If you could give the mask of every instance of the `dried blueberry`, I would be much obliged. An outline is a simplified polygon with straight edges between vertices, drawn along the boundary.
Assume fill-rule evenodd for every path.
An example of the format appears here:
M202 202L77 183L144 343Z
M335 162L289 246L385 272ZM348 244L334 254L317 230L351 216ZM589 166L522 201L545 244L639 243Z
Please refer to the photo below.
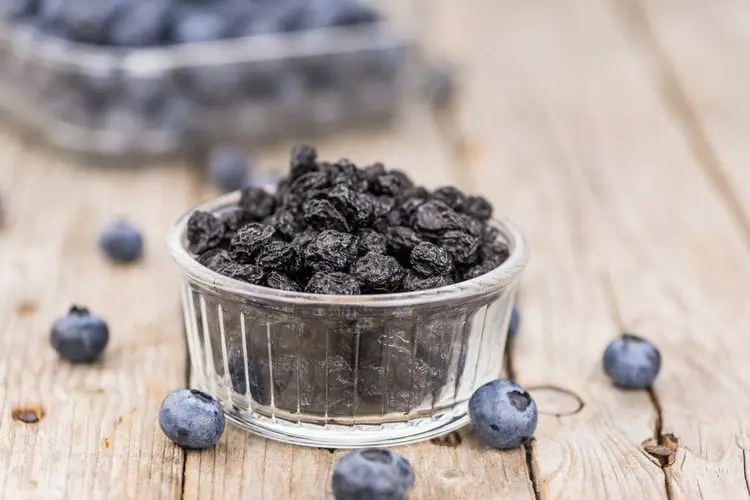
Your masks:
M222 242L225 232L225 226L223 222L210 213L201 211L195 211L190 217L187 224L187 233L188 247L189 251L195 254L199 254L211 249L219 246Z
M382 254L386 254L387 250L387 241L386 236L370 229L365 229L359 232L359 246L358 255L364 255L371 252Z
M226 266L233 265L234 263L228 251L224 249L216 248L202 253L197 259L199 263L212 270L221 273Z
M350 224L346 219L334 206L331 202L326 200L314 199L304 203L303 210L305 222L311 227L322 230L329 229L344 232L350 231Z
M265 270L272 271L279 271L292 274L297 272L301 265L301 260L296 249L292 244L279 241L271 241L260 250L257 255L255 261L258 266Z
M252 221L249 213L242 208L235 208L222 212L219 216L220 220L224 223L226 228L225 237L230 239L238 230L246 224Z
M375 182L378 177L386 173L386 169L382 163L375 163L364 168L364 173L366 178L370 184L370 188L372 191Z
M454 230L460 230L462 227L460 216L456 212L443 202L439 200L431 200L419 206L414 214L414 219L413 226L415 230L429 232L442 232Z
M263 270L259 267L251 264L233 264L235 263L222 267L220 272L225 275L231 278L253 284L258 285L262 284L265 274Z
M410 256L410 263L413 269L424 276L432 276L447 275L453 271L453 262L448 252L444 249L428 242L423 242L414 247Z
M322 232L311 241L304 250L305 265L317 271L346 271L356 257L358 249L357 240L356 236L332 230L327 230Z
M312 277L305 288L305 292L310 293L334 295L356 295L360 294L360 286L358 281L352 276L348 274L340 272L317 272Z
M413 187L411 180L404 173L394 170L379 176L371 183L370 188L374 194L379 195L397 196L404 191Z
M301 291L300 286L292 279L286 275L276 271L273 271L268 274L266 281L266 286L272 288L281 290L298 292Z
M374 205L372 197L369 195L355 191L345 184L338 184L327 193L327 197L334 205L341 214L345 216L347 220L351 221L353 226L358 227L366 227L372 222L374 211Z
M220 12L215 10L191 8L184 8L176 10L170 37L173 42L180 43L187 43L202 42L222 39L229 29L229 25L228 20L224 19Z
M398 226L394 227L390 227L386 230L385 234L389 251L393 254L399 256L408 256L414 248L422 241L412 229L404 226Z
M234 259L240 263L247 263L251 262L259 250L267 244L273 239L275 232L274 226L258 223L250 223L237 232L230 242L230 251Z
M459 231L448 231L442 235L440 242L442 247L449 253L455 263L460 264L471 264L476 261L480 243L479 239L466 233Z
M113 45L124 47L151 46L157 45L162 41L170 14L171 0L151 0L146 2L125 2L110 21L106 28L106 41Z
M275 205L275 201L274 197L262 188L252 186L248 186L242 190L239 206L245 210L250 220L257 221L261 221L274 213Z
M463 212L481 221L486 221L492 217L492 205L484 198L480 196L469 196L465 201L463 208Z
M465 194L455 187L446 186L439 188L433 193L432 198L443 201L447 205L457 211L462 211L466 202L466 198Z
M424 277L412 271L407 271L402 282L402 291L407 292L418 291L431 289L449 285L454 283L450 276L436 276Z
M304 231L300 233L295 236L291 243L298 249L301 253L306 247L320 232L316 230L309 229Z
M307 173L317 170L316 160L317 158L317 152L315 148L307 145L297 145L292 150L290 164L291 173L290 177L293 180Z
M368 292L393 292L400 286L404 273L404 269L394 257L373 253L369 253L356 261L351 268L351 274L362 283L362 288Z
M286 240L292 240L301 231L305 230L305 225L303 220L295 215L291 210L279 210L272 215L264 219L263 218L263 223L274 227L279 235Z

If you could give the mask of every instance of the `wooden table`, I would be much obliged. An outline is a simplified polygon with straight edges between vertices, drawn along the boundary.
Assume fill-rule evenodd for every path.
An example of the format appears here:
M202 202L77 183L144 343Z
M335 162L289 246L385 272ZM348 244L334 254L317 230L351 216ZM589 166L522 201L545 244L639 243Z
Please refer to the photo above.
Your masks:
M537 0L431 0L426 40L434 53L459 61L461 88L451 109L439 113L416 105L391 131L345 134L316 142L325 157L347 156L362 162L381 160L409 171L429 185L456 184L470 192L482 192L527 232L533 255L522 285L523 328L510 354L509 374L532 391L542 412L535 440L527 449L501 452L485 448L466 430L440 442L400 447L417 470L416 499L585 498L696 498L735 499L749 495L746 449L750 444L749 298L750 294L750 75L750 3L738 0L547 1ZM177 274L164 248L165 230L180 213L214 194L195 169L173 165L135 171L94 170L75 166L6 134L2 138L1 188L6 215L0 238L0 407L0 498L199 498L330 499L329 477L333 463L344 453L278 444L230 427L215 450L187 453L167 441L157 426L157 409L165 393L189 383L179 307ZM87 305L110 320L112 339L104 361L90 367L74 367L59 361L47 342L50 325L72 302ZM637 332L658 344L665 363L652 392L613 389L601 370L601 356L607 342L625 329ZM95 244L98 227L121 213L144 227L148 243L143 264L116 268L100 258ZM290 143L258 151L264 169L283 171ZM42 420L32 425L11 418L14 409L37 410Z

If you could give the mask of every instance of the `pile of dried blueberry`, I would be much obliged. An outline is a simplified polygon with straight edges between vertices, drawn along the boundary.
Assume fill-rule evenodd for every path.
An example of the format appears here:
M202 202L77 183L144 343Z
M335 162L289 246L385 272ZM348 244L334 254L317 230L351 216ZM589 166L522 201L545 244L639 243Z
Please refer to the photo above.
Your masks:
M0 0L0 18L32 26L49 35L81 43L123 47L155 46L233 38L267 33L299 31L320 28L375 23L379 17L376 11L358 0L329 0L312 2L303 0L214 0L210 2L191 0Z
M188 248L201 264L226 276L250 283L283 290L346 295L408 292L435 288L474 278L489 272L504 262L510 254L507 246L497 240L498 231L489 221L492 214L492 205L481 196L468 196L452 186L431 191L415 185L402 171L387 169L379 163L360 168L345 158L333 163L318 160L316 150L309 146L297 146L292 150L290 175L279 181L274 194L255 187L244 188L237 207L217 214L195 211L189 219L187 230Z

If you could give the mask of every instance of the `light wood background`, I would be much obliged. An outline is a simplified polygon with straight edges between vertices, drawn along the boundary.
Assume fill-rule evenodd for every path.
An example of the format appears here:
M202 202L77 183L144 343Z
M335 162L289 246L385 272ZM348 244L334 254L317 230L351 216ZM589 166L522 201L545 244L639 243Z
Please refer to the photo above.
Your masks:
M530 240L532 259L521 288L523 327L510 355L510 374L534 393L542 413L535 441L526 449L502 452L488 449L463 429L460 438L399 448L417 470L414 499L604 499L701 498L722 500L749 497L746 449L750 446L750 307L750 80L750 3L738 0L580 0L565 2L534 0L435 0L426 3L424 39L433 55L457 61L460 87L451 108L438 112L416 103L391 130L345 134L316 142L323 155L399 166L431 186L454 184L490 197L498 209L519 223ZM215 194L196 170L180 164L133 171L95 170L75 166L8 133L0 136L0 192L4 214L0 247L0 498L330 499L330 468L343 453L278 444L230 427L216 450L186 453L166 440L158 428L157 411L164 394L189 382L179 308L177 274L164 249L165 230L180 213ZM73 303L85 304L109 320L113 338L103 361L90 367L74 367L59 361L48 344L49 325ZM663 369L653 391L622 392L611 387L600 368L605 343L626 328L652 339L663 352ZM97 228L116 215L126 215L146 230L147 254L141 265L121 269L103 261L95 246ZM267 170L284 171L289 143L258 150L259 162ZM39 413L40 422L29 424L11 418L14 409Z

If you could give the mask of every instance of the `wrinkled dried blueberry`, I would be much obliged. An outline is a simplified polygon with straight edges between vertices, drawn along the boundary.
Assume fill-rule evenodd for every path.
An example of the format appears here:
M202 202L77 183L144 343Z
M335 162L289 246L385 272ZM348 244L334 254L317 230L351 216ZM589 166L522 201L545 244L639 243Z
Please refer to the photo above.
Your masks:
M386 254L387 250L387 241L386 236L370 229L366 229L359 232L359 249L358 251L359 255L364 255L371 252L382 254Z
M462 228L460 216L456 212L443 202L439 200L430 200L419 206L415 212L413 226L415 230L429 232L443 232L453 230L459 230Z
M465 194L455 187L446 186L439 188L433 193L432 198L442 201L455 210L460 211L464 208L466 200Z
M365 176L369 183L374 183L377 178L382 175L386 174L386 169L382 163L376 163L363 168ZM369 188L372 189L372 187Z
M328 199L333 203L337 210L357 227L365 227L369 225L373 218L374 210L374 206L372 197L366 194L355 191L346 184L338 184L327 193Z
M396 290L401 283L404 273L404 269L394 257L373 253L369 253L356 261L351 268L351 274L361 282L364 290L370 292L392 292Z
M463 212L481 221L486 221L492 216L492 205L484 198L480 196L469 196L465 201L463 208Z
M289 206L298 205L305 200L310 199L310 193L319 193L323 190L330 187L330 178L326 172L318 171L313 171L302 175L291 182L286 191L284 198L284 204Z
M252 221L248 212L241 208L234 208L221 213L219 217L225 225L225 238L231 239L238 230L246 224Z
M201 254L197 259L199 263L212 270L221 273L226 266L233 265L234 263L229 252L224 249L216 248L207 251Z
M304 203L303 210L305 222L311 227L322 230L329 229L344 232L350 231L350 225L346 219L334 206L331 202L326 200L314 199Z
M274 227L280 236L287 240L291 240L301 231L305 228L304 221L300 220L294 213L288 210L280 210L263 220L263 223Z
M274 227L265 224L257 223L250 223L238 231L232 239L230 243L230 251L233 258L240 263L250 263L253 259L258 251L271 241L274 237L275 231Z
M356 295L360 294L360 286L358 281L352 276L348 274L340 272L317 272L312 277L305 288L305 292L312 293L334 295Z
M223 222L210 213L199 211L195 211L190 217L187 224L187 233L188 247L189 251L195 254L199 254L216 247L220 245L224 236L225 230L225 226Z
M394 170L379 176L372 182L370 188L374 194L380 195L397 196L404 191L413 187L413 185L408 176L398 171Z
M256 285L262 284L265 274L263 270L259 267L251 264L233 264L235 263L222 267L220 272L228 277Z
M301 260L296 249L292 244L279 241L271 241L260 250L257 255L255 261L258 266L265 270L271 270L284 272L292 274L297 272L301 265Z
M476 261L480 242L479 239L466 233L459 231L449 231L442 235L441 241L441 245L451 256L454 262L458 264L470 264Z
M275 201L273 196L261 188L250 186L242 190L239 206L245 210L249 218L254 221L260 221L273 214L275 207Z
M106 41L113 45L125 47L148 46L158 45L162 40L168 18L170 14L171 2L167 0L152 0L147 2L126 2L124 6L119 9L106 27Z
M291 243L298 249L301 253L306 247L320 232L316 230L308 229L296 235L293 239Z
M317 271L346 271L356 257L358 249L357 238L353 235L332 230L327 230L322 232L311 241L304 250L305 265Z
M422 241L412 229L404 226L397 226L395 227L390 227L386 230L385 234L389 251L398 256L408 256L414 248Z
M307 173L317 170L316 160L317 158L317 152L315 148L307 145L297 145L292 149L290 163L291 172L290 175L291 179L295 179Z
M413 269L424 276L447 275L453 271L453 262L448 252L444 249L428 242L423 242L413 248L410 257L410 263Z
M289 291L293 291L297 292L301 291L300 286L296 282L286 275L276 271L273 271L268 274L266 282L266 286L276 289Z
M407 272L402 281L402 291L407 292L418 291L431 289L449 285L454 283L453 279L449 276L436 276L424 277L412 271L407 271Z

